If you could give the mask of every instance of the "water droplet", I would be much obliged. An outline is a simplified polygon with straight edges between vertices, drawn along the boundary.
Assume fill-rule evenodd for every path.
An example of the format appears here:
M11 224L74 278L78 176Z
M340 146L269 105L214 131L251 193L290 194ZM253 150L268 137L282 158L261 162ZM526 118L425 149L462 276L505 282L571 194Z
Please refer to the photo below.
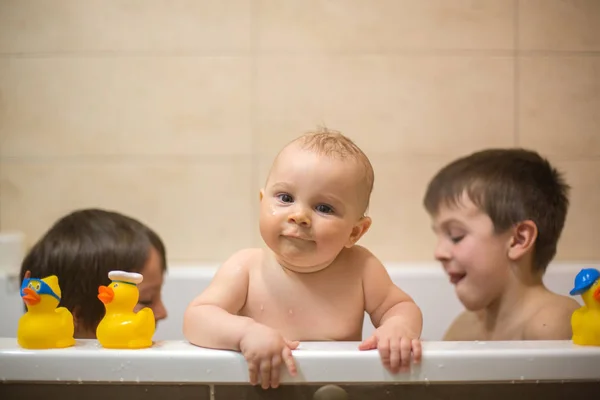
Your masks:
M260 310L263 311L264 311L264 306L262 303L260 306Z
M56 381L60 381L61 379L60 378L56 378Z
M81 378L78 378L77 380L78 384L82 384L83 382Z
M289 314L292 315L293 315L293 310L291 309L289 309Z
M135 378L136 383L140 383L140 378L138 377L140 376L136 377L136 380Z
M120 382L124 382L124 378L120 378Z
M425 385L428 386L430 385L429 379L427 378L425 378Z
M481 345L485 345L487 343L485 341L481 341L481 342L478 341L477 343Z
M442 364L438 364L438 368L440 369L444 368L444 365Z
M526 378L524 376L520 376L520 380L522 381Z

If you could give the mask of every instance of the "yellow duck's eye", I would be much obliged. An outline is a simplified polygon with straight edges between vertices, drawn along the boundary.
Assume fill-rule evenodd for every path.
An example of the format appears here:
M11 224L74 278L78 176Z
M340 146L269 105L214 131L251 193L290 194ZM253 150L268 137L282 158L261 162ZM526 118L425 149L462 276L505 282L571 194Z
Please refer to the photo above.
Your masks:
M29 288L35 290L34 285L33 281L32 283L31 281L28 285Z
M119 286L118 283L115 283L113 287L115 288Z
M35 290L38 291L39 291L41 287L41 283L40 282L36 282L35 286Z

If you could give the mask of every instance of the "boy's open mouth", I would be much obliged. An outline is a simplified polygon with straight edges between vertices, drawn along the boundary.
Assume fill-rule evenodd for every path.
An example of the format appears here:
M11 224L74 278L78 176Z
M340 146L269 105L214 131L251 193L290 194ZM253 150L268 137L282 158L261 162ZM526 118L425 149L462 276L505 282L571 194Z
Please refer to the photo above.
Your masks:
M455 285L463 279L466 275L466 273L450 273L448 274L449 276L450 282Z

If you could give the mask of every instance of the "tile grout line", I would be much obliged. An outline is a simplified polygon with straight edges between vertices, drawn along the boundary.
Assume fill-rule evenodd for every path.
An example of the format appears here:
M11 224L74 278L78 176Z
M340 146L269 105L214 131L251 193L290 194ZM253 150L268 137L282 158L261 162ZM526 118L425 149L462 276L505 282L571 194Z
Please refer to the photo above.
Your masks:
M252 0L250 12L250 97L250 121L251 125L250 129L251 135L251 169L250 196L249 200L254 205L253 197L257 192L256 188L259 182L260 168L260 155L258 149L258 120L257 113L258 109L257 105L258 101L258 62L257 58L258 46L258 23L259 5L256 0ZM257 239L255 230L247 247L254 247Z
M514 31L513 43L514 49L513 72L513 136L514 146L518 147L520 144L520 133L519 129L520 121L519 119L520 95L519 57L519 12L520 0L515 0L514 3L513 27Z

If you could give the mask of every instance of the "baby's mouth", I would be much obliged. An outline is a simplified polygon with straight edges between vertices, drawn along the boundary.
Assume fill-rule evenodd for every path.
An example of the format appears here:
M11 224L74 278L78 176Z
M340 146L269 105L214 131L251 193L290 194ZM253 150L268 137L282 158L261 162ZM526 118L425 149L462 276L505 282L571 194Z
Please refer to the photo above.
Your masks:
M455 285L459 283L462 279L466 277L466 273L448 273L451 284Z

